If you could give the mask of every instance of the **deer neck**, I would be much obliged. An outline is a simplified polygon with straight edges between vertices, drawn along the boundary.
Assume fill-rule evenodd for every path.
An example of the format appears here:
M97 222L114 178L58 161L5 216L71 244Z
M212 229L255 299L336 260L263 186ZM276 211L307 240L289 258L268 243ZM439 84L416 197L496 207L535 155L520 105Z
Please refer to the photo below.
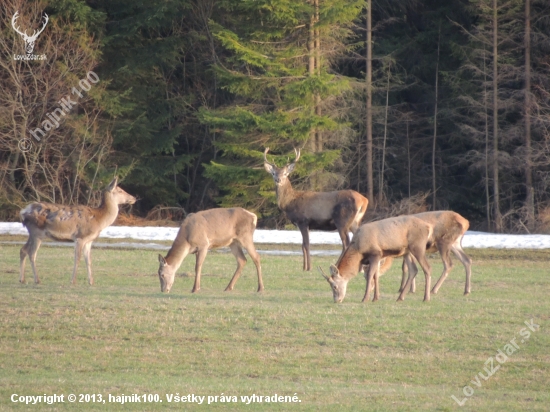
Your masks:
M119 211L119 205L115 202L110 194L104 193L103 199L101 204L98 210L98 220L100 221L103 228L110 226L116 219L118 215Z
M361 263L363 256L359 253L353 253L349 248L337 264L338 269L341 276L347 279L350 279L356 276L361 268Z
M185 255L182 249L178 249L174 245L169 251L165 259L168 264L173 267L174 267L176 271L181 265L184 259Z
M293 189L289 180L287 180L281 185L277 185L276 190L277 202L279 209L284 210L288 206L291 201L295 199L296 195L296 191Z
M181 228L172 246L168 252L165 258L166 262L177 270L181 265L184 259L190 251L190 245L185 238L184 232Z

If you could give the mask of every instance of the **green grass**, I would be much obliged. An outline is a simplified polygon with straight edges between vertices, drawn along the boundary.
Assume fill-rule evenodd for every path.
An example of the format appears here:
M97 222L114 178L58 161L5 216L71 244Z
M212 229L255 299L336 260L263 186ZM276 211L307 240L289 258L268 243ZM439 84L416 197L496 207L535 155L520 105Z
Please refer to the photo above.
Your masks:
M457 260L450 276L429 304L422 301L424 279L418 278L417 293L407 295L405 302L396 303L400 265L396 264L381 280L382 299L376 303L361 304L365 283L361 275L351 281L344 304L334 305L330 288L317 272L301 272L301 257L261 256L266 292L257 295L254 265L250 261L232 293L223 292L236 266L232 254L210 252L203 268L202 291L191 295L193 276L178 276L170 294L161 294L157 275L157 252L96 249L92 250L95 286L87 286L84 265L80 267L77 286L69 285L73 256L72 249L44 247L39 251L37 264L43 284L32 285L32 274L27 263L27 285L18 284L19 246L0 246L0 410L153 410L157 409L204 410L273 410L474 411L548 410L550 379L550 349L548 284L550 251L467 251L474 259L471 296L463 297L464 270ZM54 394L127 394L159 394L163 402L145 404L83 403L27 406L10 402L10 396ZM166 394L211 396L298 395L301 403L209 404L167 403ZM486 366L484 362L516 336L520 348L479 388L470 382ZM532 317L541 328L521 344L519 332ZM461 408L450 396L464 399L463 386L470 385L475 392ZM438 256L431 257L434 283L442 270ZM313 263L328 268L335 258L313 257ZM184 261L180 273L193 272L194 255Z

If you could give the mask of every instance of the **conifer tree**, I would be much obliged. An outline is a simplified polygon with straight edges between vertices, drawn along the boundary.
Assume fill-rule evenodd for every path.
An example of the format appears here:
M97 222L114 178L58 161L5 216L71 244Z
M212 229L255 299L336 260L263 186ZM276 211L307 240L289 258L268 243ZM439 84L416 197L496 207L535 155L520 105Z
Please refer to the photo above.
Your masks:
M256 209L265 204L265 199L274 197L272 180L261 167L263 148L270 147L272 153L285 156L274 161L283 163L294 148L304 148L296 174L310 177L308 185L317 191L327 187L327 175L319 173L338 159L337 142L331 141L327 133L339 130L339 121L329 110L339 95L348 88L348 80L332 73L331 66L334 56L341 48L341 40L348 34L347 27L361 11L364 1L318 0L307 2L278 1L227 1L224 5L233 18L218 19L211 24L212 33L223 49L218 55L214 70L219 87L229 94L230 100L214 110L205 108L201 113L201 119L217 136L215 145L222 157L206 166L207 175L214 180L220 189L220 203L225 206L237 204ZM271 201L269 208L274 209Z

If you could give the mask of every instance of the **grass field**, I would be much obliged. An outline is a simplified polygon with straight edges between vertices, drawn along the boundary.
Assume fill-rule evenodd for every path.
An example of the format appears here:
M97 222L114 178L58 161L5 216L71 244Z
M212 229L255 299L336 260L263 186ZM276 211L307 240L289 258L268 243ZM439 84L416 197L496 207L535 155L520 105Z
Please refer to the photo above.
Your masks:
M472 294L464 298L464 270L457 260L449 278L430 303L422 303L423 277L418 279L416 294L409 294L404 302L395 302L400 281L400 264L381 279L382 299L376 303L361 304L365 281L361 275L350 282L346 299L340 306L333 303L330 288L317 272L301 272L301 257L261 256L266 292L257 295L254 265L250 260L233 293L223 292L235 268L233 255L213 252L205 260L201 292L191 295L193 277L186 275L178 276L170 294L160 294L155 251L93 249L92 256L96 285L87 286L84 265L80 267L77 286L69 285L73 255L72 249L42 247L37 262L42 284L32 285L32 273L27 263L27 285L18 283L19 246L0 245L0 312L2 319L0 334L0 410L140 410L175 409L183 410L386 411L509 411L550 409L549 261L550 251L467 251L473 258ZM65 394L64 403L27 405L10 401L12 395ZM163 403L109 403L108 396L158 394ZM505 352L512 339L519 348L501 364L494 359L493 368L501 367L486 380L480 377L500 349ZM240 397L254 395L295 397L301 402L245 404ZM67 394L100 394L107 403L68 403ZM167 395L204 395L203 404L168 402ZM432 284L438 279L442 267L438 256L429 258L434 272ZM532 320L541 327L525 339L525 322ZM313 257L313 263L328 268L334 257ZM194 256L188 257L179 272L193 272ZM221 396L232 398L238 402L221 402ZM208 404L208 397L218 396L218 401ZM452 396L465 405L460 407Z

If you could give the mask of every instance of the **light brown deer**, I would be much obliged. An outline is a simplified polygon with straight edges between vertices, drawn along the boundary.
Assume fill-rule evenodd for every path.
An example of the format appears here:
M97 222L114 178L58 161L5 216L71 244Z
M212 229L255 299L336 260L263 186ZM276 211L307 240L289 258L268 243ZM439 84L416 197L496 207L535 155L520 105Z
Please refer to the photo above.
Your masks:
M295 149L296 155L295 161L280 168L267 161L267 154L270 148L266 148L264 152L264 166L267 172L271 174L275 182L278 207L282 210L290 221L300 229L303 239L302 247L303 255L303 270L311 271L311 263L309 237L309 229L328 231L337 230L341 238L344 251L350 243L349 232L355 233L360 224L368 205L368 199L357 192L352 190L346 190L327 192L299 191L294 190L288 178L300 157L300 151Z
M217 208L190 214L186 217L181 226L171 248L165 258L160 253L158 257L160 265L158 273L162 292L169 292L173 285L176 272L188 254L196 254L195 275L195 280L192 293L199 291L202 266L208 250L228 246L237 260L237 268L225 291L231 291L239 277L247 261L241 248L245 248L256 266L258 281L258 293L264 290L261 272L260 258L253 244L253 234L256 228L257 219L256 215L242 208Z
M431 268L425 256L426 247L431 247L431 239L433 232L433 226L413 216L401 216L368 223L361 226L356 232L350 244L339 259L336 265L330 267L331 277L326 276L320 267L321 272L332 288L334 303L341 303L345 297L348 283L360 270L362 265L368 265L368 269L365 270L366 286L363 302L368 301L371 285L374 281L374 301L379 300L379 287L378 282L380 267L384 258L399 257L411 253L420 264L425 274L426 282L424 301L430 301ZM415 273L417 267L412 264L409 268L410 274ZM397 300L404 300L404 290ZM411 258L406 262L413 262Z
M137 199L117 186L116 176L103 193L103 199L99 208L93 208L81 205L75 206L68 206L39 202L30 204L20 211L20 216L23 224L29 232L29 239L20 251L20 282L24 283L25 260L28 254L34 276L34 283L40 283L35 263L36 255L43 239L47 237L59 241L70 241L75 242L75 250L74 265L71 283L76 284L76 274L81 256L83 252L87 268L89 285L93 284L90 253L92 242L99 236L100 232L114 222L119 212L119 204L134 204Z
M412 215L432 225L434 229L432 247L426 251L432 253L439 250L444 267L442 274L430 292L436 294L451 270L453 266L450 256L450 251L458 258L465 268L466 276L464 295L468 295L471 290L471 267L472 261L463 250L461 244L463 237L469 226L469 221L456 212L450 211L436 211L432 212L426 212ZM401 287L399 291L402 292L408 279L407 274L407 269L410 263L403 262L403 271ZM415 289L415 281L413 276L410 286L412 293ZM391 263L391 259L385 266L389 269Z

